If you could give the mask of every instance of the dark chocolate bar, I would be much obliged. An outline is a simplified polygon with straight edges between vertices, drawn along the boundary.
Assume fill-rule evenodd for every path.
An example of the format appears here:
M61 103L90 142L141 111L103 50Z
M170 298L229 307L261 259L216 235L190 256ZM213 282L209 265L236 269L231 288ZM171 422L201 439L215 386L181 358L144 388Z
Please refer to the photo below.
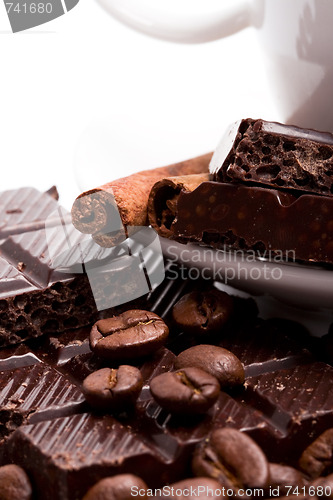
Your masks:
M65 241L58 237L47 242L45 231L45 220L58 210L59 206L54 197L31 188L23 188L0 193L0 218L1 222L0 237L0 345L9 345L50 332L61 332L69 328L79 327L89 323L96 317L97 311L86 274L75 275L54 270L50 257L50 251L64 247Z
M269 460L295 466L304 449L324 431L333 425L333 366L321 361L323 352L319 347L320 341L314 342L304 328L286 320L264 321L256 317L256 310L244 299L235 299L234 314L218 335L205 341L231 350L244 364L246 379L244 387L222 390L216 404L204 415L184 417L170 414L159 406L150 393L149 383L155 376L173 369L175 356L185 348L202 343L202 339L182 332L172 321L171 308L181 296L190 291L213 286L210 282L191 282L179 278L175 280L171 271L164 282L153 292L142 299L140 305L160 315L171 328L167 345L152 355L135 362L143 377L144 386L133 410L108 413L97 412L83 401L81 390L83 378L109 363L90 352L88 340L89 328L64 333L57 338L52 334L26 345L0 351L0 416L2 435L0 447L0 464L14 463L24 468L32 482L35 499L66 500L80 500L90 487L102 478L120 473L131 473L142 477L150 487L156 487L191 476L191 461L195 448L206 440L214 429L229 427L245 432L262 447ZM131 303L129 309L136 305Z
M174 238L181 240L201 242L223 249L231 249L252 250L263 256L272 256L277 253L283 259L333 263L333 242L331 237L333 228L332 216L333 198L306 194L296 197L290 193L253 186L249 187L241 184L207 182L201 184L194 192L180 192L175 217L171 227Z
M213 157L210 168L214 180L221 182L242 182L248 184L254 184L266 185L276 188L288 188L315 193L328 196L333 196L333 135L327 132L321 132L262 120L244 119L232 126L222 140Z

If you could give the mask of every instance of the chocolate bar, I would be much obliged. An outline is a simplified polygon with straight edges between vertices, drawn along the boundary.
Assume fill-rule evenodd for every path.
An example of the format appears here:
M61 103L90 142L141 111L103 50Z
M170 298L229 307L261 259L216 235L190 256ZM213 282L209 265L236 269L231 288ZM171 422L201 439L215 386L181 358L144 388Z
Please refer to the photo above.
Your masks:
M333 208L333 201L331 197L307 194L297 197L290 193L254 186L249 187L241 184L204 182L192 192L180 192L173 221L170 228L174 238L183 241L191 241L202 242L221 249L231 249L251 250L262 256L272 256L276 254L284 259L333 263L333 243L330 236L333 228L331 215Z
M46 333L61 332L67 329L82 326L89 323L96 317L97 311L87 277L83 274L73 274L54 270L49 253L65 246L65 236L58 236L47 242L45 230L45 222L53 213L57 213L59 206L55 198L47 193L41 193L33 188L23 188L0 193L0 218L1 222L0 237L0 345L4 346L17 343ZM60 224L59 217L54 223Z
M303 327L285 320L263 321L257 317L255 309L245 299L234 299L234 313L216 336L208 341L233 352L243 363L245 371L245 385L222 390L217 401L204 415L191 416L173 415L159 406L150 393L150 381L158 375L172 370L177 356L183 349L200 344L202 340L189 332L184 333L174 322L171 308L183 295L194 290L211 289L213 283L189 282L167 271L167 277L159 287L140 301L140 305L159 315L170 326L170 335L166 345L153 354L133 363L140 369L145 384L133 409L108 413L95 410L84 401L81 391L82 383L86 376L105 366L117 367L117 363L100 358L89 350L89 328L65 332L57 338L52 334L47 334L41 339L0 352L1 387L0 392L0 415L2 438L0 448L0 465L12 463L22 467L28 475L36 499L65 500L81 500L88 490L102 478L122 473L131 473L141 477L152 488L193 476L191 465L193 453L201 443L205 443L213 431L225 427L240 430L252 438L262 449L270 462L278 462L298 468L298 459L309 444L333 425L333 367L322 361L324 350L319 348L320 340L314 342Z
M333 264L332 221L330 216L332 212L333 134L258 120L246 119L233 125L226 133L214 154L210 164L212 180L202 183L194 190L185 184L172 183L166 179L155 184L152 188L148 205L149 222L159 235L185 242L189 241L203 243L225 250L253 251L258 255L269 258L278 255L283 260L324 263Z
M211 161L210 170L213 175L213 180L220 182L241 182L247 184L257 184L274 188L293 189L315 193L328 196L333 196L333 135L327 132L322 132L261 120L245 119L233 125L222 139Z

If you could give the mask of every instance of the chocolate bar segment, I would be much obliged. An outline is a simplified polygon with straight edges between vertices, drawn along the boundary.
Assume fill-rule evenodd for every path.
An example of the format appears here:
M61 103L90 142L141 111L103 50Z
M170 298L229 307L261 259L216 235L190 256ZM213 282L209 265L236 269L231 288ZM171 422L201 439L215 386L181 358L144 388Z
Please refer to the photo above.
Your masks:
M242 182L248 184L257 184L270 186L276 188L284 188L295 189L333 197L333 134L261 120L245 119L233 126L231 131L224 137L211 162L210 168L213 175L213 180L220 182Z
M37 362L32 366L27 364L15 369L9 369L0 372L0 439L7 436L23 423L27 423L30 420L50 420L54 418L78 412L84 403L84 398L81 392L76 386L72 384L62 375L52 368L39 361L36 357Z
M135 474L151 482L152 478L163 482L166 477L162 471L167 468L167 464L147 446L144 442L136 433L132 432L111 416L97 416L86 413L20 427L7 443L7 458L21 466L33 480L37 492L36 499L41 500L47 498L51 500L80 500L90 487L102 478L125 472Z
M272 373L248 378L246 382L247 386L245 401L249 403L268 416L273 426L281 431L282 435L278 442L278 444L270 454L273 461L283 460L287 455L290 461L297 461L302 451L313 439L313 434L318 435L332 424L333 392L333 368L323 363L315 362L309 364L297 365L292 368L279 370Z
M177 208L177 216L171 226L174 237L179 240L203 242L220 249L231 249L252 250L263 256L278 254L284 259L333 263L333 242L331 238L333 227L333 198L308 194L297 197L289 193L254 186L250 187L239 184L207 182L201 184L194 192L180 192Z
M81 273L76 275L66 272L60 272L54 269L50 255L61 252L66 246L66 236L59 231L51 238L46 238L45 221L59 210L59 206L54 197L46 193L41 193L31 187L2 192L0 198L0 215L1 219L0 236L0 345L4 346L21 342L29 338L52 332L61 332L67 329L82 326L89 323L95 319L97 311L87 276ZM49 221L49 226L61 226L61 220L55 217L53 223Z

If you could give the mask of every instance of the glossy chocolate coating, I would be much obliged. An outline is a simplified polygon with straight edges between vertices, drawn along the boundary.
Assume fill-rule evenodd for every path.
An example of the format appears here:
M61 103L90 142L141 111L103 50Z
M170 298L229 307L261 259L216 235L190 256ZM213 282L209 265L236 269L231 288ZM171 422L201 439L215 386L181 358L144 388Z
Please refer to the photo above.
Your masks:
M305 194L297 198L293 194L254 186L250 187L240 184L208 182L202 184L192 193L181 192L177 207L177 217L171 226L174 237L181 240L203 242L221 249L231 249L252 250L264 256L277 254L285 259L333 263L333 242L331 236L333 228L333 199L329 197ZM196 214L194 222L192 213Z

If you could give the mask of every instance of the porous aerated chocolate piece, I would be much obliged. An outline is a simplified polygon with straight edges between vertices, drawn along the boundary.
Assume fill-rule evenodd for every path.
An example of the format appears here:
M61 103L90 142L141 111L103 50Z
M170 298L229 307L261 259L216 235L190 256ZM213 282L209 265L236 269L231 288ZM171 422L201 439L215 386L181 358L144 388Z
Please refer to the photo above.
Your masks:
M173 237L182 241L202 242L221 249L230 249L251 250L257 254L266 257L278 255L280 259L333 263L333 243L330 237L333 227L332 215L333 209L333 201L332 197L307 194L297 197L293 194L266 188L227 183L207 182L201 184L194 192L180 194L177 206L177 216L171 226ZM194 222L192 213L196 213Z
M214 180L221 182L240 182L261 184L281 188L288 188L311 192L329 196L333 196L333 134L261 120L245 119L235 125L233 132L229 138L234 141L229 152L225 150L225 143L218 148L211 163L211 170Z
M29 338L52 332L57 332L91 323L96 316L96 308L87 277L83 274L75 276L71 274L53 271L48 244L60 249L65 245L65 237L58 233L57 237L47 240L44 227L46 218L54 212L59 206L56 200L47 193L41 193L31 187L2 192L0 198L0 216L1 220L0 237L0 346L18 343Z

